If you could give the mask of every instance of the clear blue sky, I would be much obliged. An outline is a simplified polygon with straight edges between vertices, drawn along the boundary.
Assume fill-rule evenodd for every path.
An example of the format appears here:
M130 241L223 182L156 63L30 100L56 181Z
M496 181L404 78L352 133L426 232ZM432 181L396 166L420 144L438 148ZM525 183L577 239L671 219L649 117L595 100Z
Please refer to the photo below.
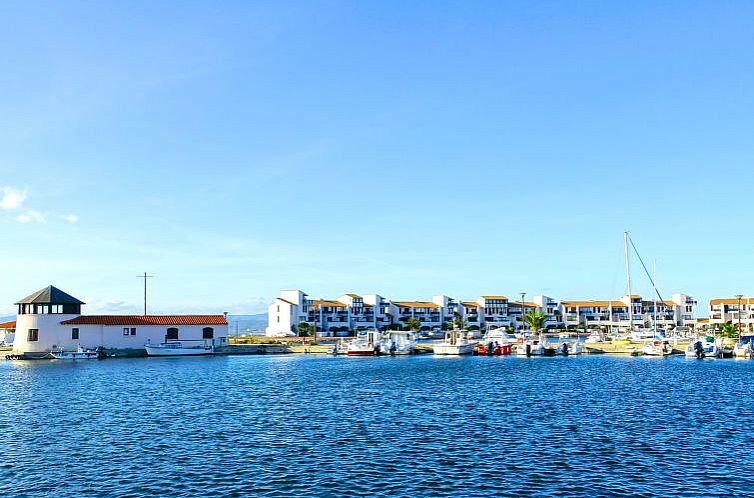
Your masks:
M754 112L754 4L747 2L441 2L418 2L4 2L2 10L0 92L0 312L11 311L13 301L51 282L90 303L87 312L131 312L141 306L140 271L153 272L151 301L154 312L257 312L283 288L302 288L317 297L376 292L394 299L426 299L439 292L466 299L485 294L545 293L563 299L612 298L624 293L622 232L629 228L646 260L658 259L658 281L664 294L681 291L698 296L703 312L709 297L753 293L754 267L749 261L754 240L748 221L751 209ZM636 272L637 291L649 295L646 279Z

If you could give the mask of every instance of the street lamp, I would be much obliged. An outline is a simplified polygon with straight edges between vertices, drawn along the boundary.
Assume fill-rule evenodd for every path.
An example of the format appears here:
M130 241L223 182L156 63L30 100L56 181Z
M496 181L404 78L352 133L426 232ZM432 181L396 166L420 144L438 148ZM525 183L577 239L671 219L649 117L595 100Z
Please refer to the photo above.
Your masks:
M525 292L521 292L521 326L525 331L524 314L524 307L525 297L527 293Z
M738 318L738 336L739 342L741 339L741 302L743 295L741 294L737 294L736 297L738 301L738 306L737 310Z

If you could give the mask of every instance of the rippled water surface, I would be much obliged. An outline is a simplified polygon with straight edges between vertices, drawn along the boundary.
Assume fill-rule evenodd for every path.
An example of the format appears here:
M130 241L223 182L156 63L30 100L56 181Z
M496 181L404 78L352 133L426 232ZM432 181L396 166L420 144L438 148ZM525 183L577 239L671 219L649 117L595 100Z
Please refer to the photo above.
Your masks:
M0 466L0 496L290 496L294 495L447 496L699 496L754 495L754 481L748 475L754 463L754 361L603 357L537 358L434 358L430 356L398 358L348 358L293 356L133 359L80 362L0 362L0 428L3 436Z

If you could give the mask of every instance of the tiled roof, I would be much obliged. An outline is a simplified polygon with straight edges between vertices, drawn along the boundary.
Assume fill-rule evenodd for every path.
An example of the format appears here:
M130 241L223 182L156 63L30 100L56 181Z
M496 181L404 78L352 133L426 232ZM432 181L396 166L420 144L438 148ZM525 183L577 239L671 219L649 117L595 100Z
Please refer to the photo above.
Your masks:
M459 302L464 306L469 307L476 307L480 306L479 303L475 302L463 301Z
M628 305L621 301L564 301L560 303L564 306L594 307L628 307Z
M738 298L716 298L709 301L711 305L730 304L738 304ZM754 298L742 297L741 300L741 304L748 304L752 301L754 301Z
M483 299L488 300L505 300L509 299L505 296L499 295L501 296L481 296Z
M427 308L439 308L440 306L434 303L430 302L406 302L392 301L392 305L393 304L400 307Z
M72 319L60 322L65 325L109 325L113 326L124 325L140 325L144 326L157 325L227 325L227 321L223 315L179 315L173 316L155 315L83 315Z
M289 301L281 298L276 298L276 300L281 301L287 304L291 305L295 305L295 303Z
M535 308L539 306L535 302L531 302L524 302L522 307L526 307ZM513 301L508 304L516 306L521 306L522 303L517 301Z
M344 308L348 306L347 304L338 301L330 300L313 300L312 303L313 306L337 307L342 307Z
M8 322L0 323L0 329L15 329L16 325L16 321L10 321Z
M349 294L351 293L345 295L348 296L352 298L358 298L362 297L356 294Z

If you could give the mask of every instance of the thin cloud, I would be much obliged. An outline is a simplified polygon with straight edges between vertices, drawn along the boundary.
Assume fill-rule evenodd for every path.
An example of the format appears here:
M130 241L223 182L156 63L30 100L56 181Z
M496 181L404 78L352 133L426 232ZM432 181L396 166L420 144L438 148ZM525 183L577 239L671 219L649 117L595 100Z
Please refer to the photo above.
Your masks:
M77 223L80 219L78 215L72 214L67 214L65 215L61 215L62 219L69 222L70 223Z
M46 223L46 218L45 214L33 210L29 210L21 214L16 217L17 221L24 223Z

